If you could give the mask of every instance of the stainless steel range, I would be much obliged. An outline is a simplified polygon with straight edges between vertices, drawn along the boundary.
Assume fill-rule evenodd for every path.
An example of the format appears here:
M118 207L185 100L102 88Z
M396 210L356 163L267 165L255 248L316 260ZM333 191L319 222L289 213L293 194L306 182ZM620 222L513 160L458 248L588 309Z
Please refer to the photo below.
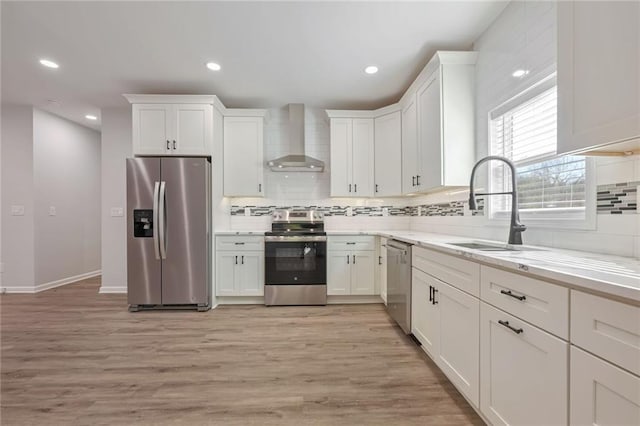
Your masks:
M296 211L286 210L276 210L273 215L272 232L265 232L265 302L266 306L279 305L326 305L327 296L326 281L326 233L324 229L323 217L322 213L314 210Z

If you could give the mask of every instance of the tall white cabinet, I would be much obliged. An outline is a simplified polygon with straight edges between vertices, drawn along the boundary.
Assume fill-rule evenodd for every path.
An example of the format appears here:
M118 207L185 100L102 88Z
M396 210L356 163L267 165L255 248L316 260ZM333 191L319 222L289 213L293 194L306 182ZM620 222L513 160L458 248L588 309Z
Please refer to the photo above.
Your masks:
M621 150L640 150L640 1L563 1L558 3L558 60L557 69L558 91L558 153L565 153L593 148L613 142L635 140L626 144ZM616 147L603 149L616 151Z
M263 112L259 111L257 116L224 116L224 180L223 184L225 196L241 196L260 197L264 196L264 162L263 153L264 121Z
M374 182L374 195L379 197L400 195L402 192L402 178L401 167L402 163L401 150L402 133L401 116L401 111L397 111L375 118L374 122L375 130L374 147L375 145L374 166L375 177Z
M374 120L369 118L331 118L330 122L331 168L331 196L337 197L365 197L374 196Z

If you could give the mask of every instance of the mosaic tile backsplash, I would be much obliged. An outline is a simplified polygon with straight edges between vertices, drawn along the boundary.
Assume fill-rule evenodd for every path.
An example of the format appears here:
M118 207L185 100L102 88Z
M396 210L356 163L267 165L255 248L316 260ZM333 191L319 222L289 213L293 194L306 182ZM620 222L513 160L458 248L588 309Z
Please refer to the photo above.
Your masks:
M231 205L230 210L231 216L245 216L247 208L250 216L267 216L272 214L274 210L280 209L304 210L312 208L318 211L323 212L325 216L349 216L349 210L352 216L408 216L464 216L466 201L456 201L452 202L429 204L414 206L319 206L314 205L302 206L277 206ZM478 210L471 212L474 215L484 215L484 199L478 199Z
M637 190L640 185L640 181L628 182L604 185L597 185L597 214L635 214L638 212L637 207Z

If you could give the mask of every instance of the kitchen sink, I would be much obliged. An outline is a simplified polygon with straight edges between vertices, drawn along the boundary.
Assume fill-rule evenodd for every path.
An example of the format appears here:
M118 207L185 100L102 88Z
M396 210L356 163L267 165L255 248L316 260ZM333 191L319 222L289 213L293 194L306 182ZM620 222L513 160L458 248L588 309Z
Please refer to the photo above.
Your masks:
M543 249L531 248L532 247L516 246L504 245L483 243L477 242L460 242L458 243L447 243L454 246L456 246L475 250L484 251L509 251L513 252L522 251L543 251Z

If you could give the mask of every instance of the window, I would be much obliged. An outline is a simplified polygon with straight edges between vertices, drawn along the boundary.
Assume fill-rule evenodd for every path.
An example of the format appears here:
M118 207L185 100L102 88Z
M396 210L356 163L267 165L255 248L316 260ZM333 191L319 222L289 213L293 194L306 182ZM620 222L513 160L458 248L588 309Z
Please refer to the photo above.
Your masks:
M548 219L586 219L586 162L583 156L557 156L557 95L555 74L535 86L490 113L490 150L492 155L499 155L511 159L517 167L516 179L518 188L519 206L522 218ZM502 163L494 161L490 163L490 192L502 192L511 190L511 177L508 168ZM510 197L502 196L493 196L490 201L492 217L503 217L511 210Z

